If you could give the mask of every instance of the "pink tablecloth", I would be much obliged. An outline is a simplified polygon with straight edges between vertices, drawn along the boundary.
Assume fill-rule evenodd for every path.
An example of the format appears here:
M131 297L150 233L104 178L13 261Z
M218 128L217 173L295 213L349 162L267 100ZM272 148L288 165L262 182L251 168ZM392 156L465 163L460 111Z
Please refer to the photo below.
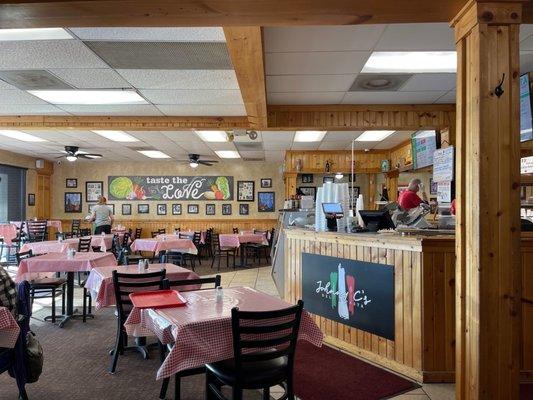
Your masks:
M176 235L161 235L160 237L147 239L138 239L134 241L131 247L131 251L142 251L153 252L156 254L164 250L170 250L192 254L197 254L197 249L191 239L182 239L176 238Z
M6 223L4 224L0 224L0 237L4 237L4 243L8 245L12 245L12 239L16 238L17 233L16 229L16 225L10 223Z
M289 307L289 303L251 288L224 288L224 298L222 303L216 303L216 294L214 290L205 290L182 293L187 300L187 306L183 307L154 310L150 309L141 310L134 308L125 324L126 329L129 334L134 334L139 323L143 329L147 329L156 334L163 343L175 342L174 346L157 373L157 379L169 377L180 371L233 357L233 348L231 322L231 309L237 305L241 310L254 311L269 311ZM323 339L323 334L308 313L304 311L299 332L299 339L304 339L317 346L321 346Z
M19 335L20 329L17 323L8 309L4 307L0 307L0 347L7 348L13 348L15 345Z
M70 272L89 271L94 267L116 266L117 262L114 255L110 253L90 252L86 253L76 253L74 259L68 259L66 253L50 253L22 260L17 271L16 280L18 282L35 279L46 275L45 273L60 272Z
M61 242L57 241L59 240L26 243L21 247L20 252L25 252L31 250L33 254L61 253L66 253L68 249L73 248L71 249L77 250L78 246L78 239L72 239Z
M49 227L53 227L59 232L63 232L62 228L62 224L60 220L48 220L47 222L47 226Z
M220 234L219 237L220 247L239 247L243 243L258 243L267 245L268 242L264 234L252 234L249 233L245 234Z
M137 274L138 270L136 265L122 266L96 267L91 270L85 286L91 293L96 305L96 309L98 310L104 307L115 305L115 300L114 287L112 279L112 271L116 270L121 273L128 273ZM170 281L177 280L199 279L199 277L196 273L185 268L180 267L170 263L162 264L150 264L149 269L150 272L158 271L162 269L166 269L166 276ZM185 286L182 290L196 290L200 288L196 285L191 286Z

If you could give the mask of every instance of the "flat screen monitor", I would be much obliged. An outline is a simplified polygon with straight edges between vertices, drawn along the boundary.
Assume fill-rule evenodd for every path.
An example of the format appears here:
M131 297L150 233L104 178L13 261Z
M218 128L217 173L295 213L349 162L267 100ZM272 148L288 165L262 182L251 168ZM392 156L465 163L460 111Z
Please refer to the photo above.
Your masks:
M322 207L325 214L343 214L343 209L341 204L339 203L322 203Z
M364 222L367 229L372 232L376 232L383 229L394 229L395 227L388 210L384 209L385 210L360 210L359 213Z
M529 74L527 73L520 76L520 141L523 142L533 140L533 124L531 102L531 95Z
M438 147L439 140L438 142L437 132L433 130L416 131L411 137L413 165L414 169L424 168L433 165L433 154Z

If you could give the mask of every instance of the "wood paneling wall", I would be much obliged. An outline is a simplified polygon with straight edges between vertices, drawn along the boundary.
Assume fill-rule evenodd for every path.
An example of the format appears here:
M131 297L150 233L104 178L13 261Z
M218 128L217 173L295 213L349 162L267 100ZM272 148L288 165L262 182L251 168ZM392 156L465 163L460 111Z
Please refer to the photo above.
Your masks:
M337 150L335 151L286 151L285 160L285 164L286 172L297 172L296 166L299 159L303 165L299 173L324 173L326 162L330 162L330 173L338 172L351 173L351 150ZM380 172L381 160L388 159L388 151L371 151L367 152L361 151L355 151L355 172L360 173L375 173Z

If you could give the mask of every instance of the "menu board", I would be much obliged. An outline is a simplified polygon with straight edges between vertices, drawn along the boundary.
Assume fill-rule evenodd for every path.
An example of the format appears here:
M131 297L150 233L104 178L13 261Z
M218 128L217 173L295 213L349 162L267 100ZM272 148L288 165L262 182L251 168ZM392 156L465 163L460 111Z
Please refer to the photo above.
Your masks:
M412 151L413 163L414 169L422 168L433 165L433 159L434 153L436 149L436 131L420 131L413 134L411 138L412 146Z
M439 182L452 181L454 178L454 148L451 146L443 149L439 149L434 152L433 161L433 182Z
M521 158L521 174L533 174L533 156L531 156L527 157Z
M532 113L530 91L530 87L529 74L520 75L520 138L521 142L533 140L533 126Z

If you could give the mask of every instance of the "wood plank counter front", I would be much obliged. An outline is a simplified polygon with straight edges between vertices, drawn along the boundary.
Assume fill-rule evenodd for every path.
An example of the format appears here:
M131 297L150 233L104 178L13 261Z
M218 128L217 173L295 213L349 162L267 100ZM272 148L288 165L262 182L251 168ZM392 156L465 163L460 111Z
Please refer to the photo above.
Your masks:
M308 231L301 229L290 229L286 231L285 254L285 274L284 297L287 301L295 302L302 297L302 252L394 266L394 340L390 340L314 314L315 320L325 334L327 343L422 382L453 382L455 366L455 242L453 236L430 236L426 237L370 234L344 234ZM523 336L521 367L523 380L530 380L533 376L533 306L533 236L522 240L523 296L523 332L529 332Z

